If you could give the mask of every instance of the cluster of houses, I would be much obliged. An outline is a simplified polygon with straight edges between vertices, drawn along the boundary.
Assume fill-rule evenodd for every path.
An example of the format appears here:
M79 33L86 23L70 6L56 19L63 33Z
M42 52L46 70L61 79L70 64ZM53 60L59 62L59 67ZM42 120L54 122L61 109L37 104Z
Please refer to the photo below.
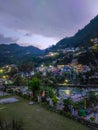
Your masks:
M74 66L72 65L57 65L57 67L55 67L51 65L47 67L48 66L42 65L41 66L37 68L37 71L45 72L46 71L55 73L58 72L62 72L60 71L64 72L68 72L75 71L76 73L80 73L78 72L83 73L91 71L91 68L89 66L80 64L75 65Z
M46 66L43 64L42 64L38 67L35 68L35 70L31 70L30 72L18 72L19 75L24 78L25 77L34 76L36 73L41 72L43 76L47 76L47 72L49 72L54 75L59 75L59 76L64 74L65 73L71 75L73 75L74 79L76 79L78 74L80 73L85 74L86 72L90 72L91 70L91 68L89 66L80 64L73 64L73 63L69 65L57 65L56 67L52 65ZM7 80L9 82L10 82L7 77L3 76L1 78L2 82ZM5 72L7 70L8 72L9 70L11 67L12 66L7 67L9 66L5 67L3 67L3 71L5 68ZM94 78L98 77L98 76L96 73L93 77L93 74L90 78L96 77ZM17 68L16 65L15 68Z

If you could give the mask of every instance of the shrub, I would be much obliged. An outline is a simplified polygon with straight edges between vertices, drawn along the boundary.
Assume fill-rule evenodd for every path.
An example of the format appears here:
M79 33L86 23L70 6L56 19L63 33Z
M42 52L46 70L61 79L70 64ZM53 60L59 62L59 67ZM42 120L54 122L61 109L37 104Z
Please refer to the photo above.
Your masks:
M55 95L52 99L52 100L55 106L56 102L57 104L57 99Z
M92 121L92 122L96 119L93 117L94 116L90 117L90 121Z

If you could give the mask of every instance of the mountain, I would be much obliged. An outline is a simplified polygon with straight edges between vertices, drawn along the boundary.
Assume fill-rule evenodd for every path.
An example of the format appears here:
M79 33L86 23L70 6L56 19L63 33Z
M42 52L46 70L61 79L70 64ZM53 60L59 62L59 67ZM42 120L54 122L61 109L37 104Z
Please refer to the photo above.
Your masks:
M13 44L5 45L6 44L1 44L0 47L0 65L9 64L15 64L23 62L23 61L32 60L32 57L39 56L37 55L41 55L45 52L33 46L24 47L14 43Z
M26 47L20 46L14 43L12 44L7 45L1 44L0 47L0 64L1 66L5 64L18 64L22 62L27 63L25 62L29 62L34 60L36 61L37 59L37 62L41 60L35 57L38 56L43 55L46 51L46 53L50 51L56 51L60 49L64 49L68 47L79 47L83 46L84 47L88 47L92 45L91 39L97 37L98 39L98 15L93 19L92 19L88 25L87 25L82 29L78 31L75 35L71 37L65 38L61 40L55 45L51 46L53 47L48 48L45 50L41 50L35 47L31 46ZM66 58L68 59L69 62L70 60L70 58ZM78 58L81 59L81 58L82 57Z
M92 19L88 25L87 25L82 29L78 31L75 35L71 37L65 38L61 40L55 45L48 49L48 50L52 50L63 49L67 47L75 47L82 46L87 47L91 45L91 43L90 39L95 38L97 36L98 38L98 15L93 19Z

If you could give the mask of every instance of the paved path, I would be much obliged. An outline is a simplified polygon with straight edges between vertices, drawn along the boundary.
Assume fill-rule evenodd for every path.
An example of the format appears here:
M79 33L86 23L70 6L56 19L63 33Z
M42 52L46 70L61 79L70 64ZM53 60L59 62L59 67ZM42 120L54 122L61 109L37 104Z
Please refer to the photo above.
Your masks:
M17 98L11 97L12 98L8 98L0 99L0 102L1 104L12 103L19 101Z

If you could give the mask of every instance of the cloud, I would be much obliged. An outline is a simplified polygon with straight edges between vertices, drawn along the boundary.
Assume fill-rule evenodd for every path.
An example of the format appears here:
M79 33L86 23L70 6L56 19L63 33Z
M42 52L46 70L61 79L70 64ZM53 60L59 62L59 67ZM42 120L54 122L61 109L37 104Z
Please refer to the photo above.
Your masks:
M27 33L23 36L31 37L32 35L32 33Z
M43 36L44 35L32 35L30 36L25 36L19 39L18 42L20 45L24 45L25 46L30 45L35 46L41 49L45 49L45 48L49 47L49 46L54 44L58 42L57 41L55 38L51 38Z
M5 26L5 27L13 30L16 32L20 31L18 30L24 31L22 32L24 36L30 37L32 35L41 35L45 37L48 37L61 40L63 37L75 35L73 34L76 33L78 29L80 29L88 23L91 19L97 15L98 11L97 4L98 6L98 0L53 0L6 0L6 3L4 0L0 0L0 26ZM26 33L24 34L24 32L28 32Z
M7 44L12 43L16 43L18 39L15 39L10 37L6 37L2 34L0 34L0 44Z
M65 36L73 34L76 30L78 28L86 22L85 20L89 21L88 20L89 18L87 17L92 17L92 12L91 8L94 6L91 7L91 3L86 0L79 1L79 0L37 0L7 0L6 2L3 0L1 0L0 3L0 21L8 27L10 28L21 29L29 31L33 33L49 36L59 37L66 35ZM88 0L90 1L92 0Z

